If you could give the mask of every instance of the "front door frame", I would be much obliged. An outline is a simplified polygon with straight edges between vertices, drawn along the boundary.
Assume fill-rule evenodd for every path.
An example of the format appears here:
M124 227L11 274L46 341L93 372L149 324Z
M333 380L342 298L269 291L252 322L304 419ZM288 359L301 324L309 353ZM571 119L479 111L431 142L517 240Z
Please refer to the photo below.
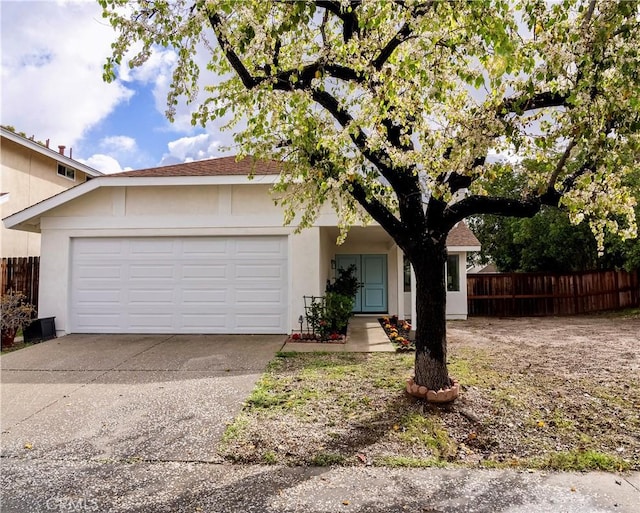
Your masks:
M355 313L384 313L388 312L388 258L387 254L335 254L336 269L346 268L352 265L356 265L356 277L363 285L356 295L353 311Z

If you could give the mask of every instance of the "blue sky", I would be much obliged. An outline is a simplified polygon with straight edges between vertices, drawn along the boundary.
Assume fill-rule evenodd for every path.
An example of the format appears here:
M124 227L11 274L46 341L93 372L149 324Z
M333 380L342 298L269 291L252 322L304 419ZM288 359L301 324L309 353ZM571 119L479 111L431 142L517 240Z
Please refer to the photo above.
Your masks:
M107 84L102 81L102 68L116 34L102 18L100 8L95 0L70 1L54 0L0 0L1 40L1 97L0 124L11 126L41 141L49 140L52 148L62 145L73 149L73 158L108 173L233 154L232 150L221 151L220 146L231 146L232 133L219 131L215 125L204 130L190 126L190 106L179 105L175 123L169 123L164 116L166 95L173 59L172 52L164 50L156 54L140 69L131 71L123 67L116 82Z

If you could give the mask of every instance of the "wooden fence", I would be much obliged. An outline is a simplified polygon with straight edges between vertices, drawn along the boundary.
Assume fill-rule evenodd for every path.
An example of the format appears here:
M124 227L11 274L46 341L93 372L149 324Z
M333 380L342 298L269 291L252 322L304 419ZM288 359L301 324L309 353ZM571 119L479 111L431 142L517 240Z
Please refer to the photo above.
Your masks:
M504 273L467 275L468 316L537 316L570 315L640 306L640 294L639 271L632 272L620 271L599 271L562 274L528 273Z
M16 257L14 258L2 258L1 263L1 280L0 291L4 294L9 290L20 291L27 297L27 301L37 307L38 303L39 271L40 257Z

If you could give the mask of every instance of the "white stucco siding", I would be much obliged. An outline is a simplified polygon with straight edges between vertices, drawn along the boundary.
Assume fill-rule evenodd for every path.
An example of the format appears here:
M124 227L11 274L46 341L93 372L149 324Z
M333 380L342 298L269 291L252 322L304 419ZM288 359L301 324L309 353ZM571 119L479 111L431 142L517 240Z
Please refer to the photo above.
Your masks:
M459 287L459 291L447 291L447 297L446 314L448 320L463 320L467 318L468 309L467 302L466 258L466 252L456 252L450 251L449 255L458 255L458 265Z
M321 265L321 254L320 231L319 227L311 227L298 234L291 234L289 240L291 257L289 263L291 282L290 306L291 318L291 330L299 330L300 326L298 320L300 315L304 315L304 296L318 296L324 294L324 285L320 285Z
M127 216L150 216L187 215L211 216L220 214L219 207L220 187L212 186L184 186L178 189L171 187L126 187L125 210Z
M298 327L298 316L304 314L303 295L320 295L320 247L319 228L311 228L298 235L293 235L293 228L282 226L282 215L278 211L269 215L262 212L253 214L241 211L234 215L232 211L234 186L225 185L194 188L165 188L158 198L156 187L117 187L99 188L50 211L42 218L40 223L44 248L41 264L40 299L40 316L56 316L56 326L60 333L68 333L74 330L71 311L74 300L74 275L73 242L88 238L105 238L120 239L210 237L233 238L264 236L284 237L287 255L286 272L283 281L286 288L286 323L284 331ZM251 188L254 195L267 194L268 186L256 186ZM250 203L252 197L242 194L242 203ZM168 205L167 209L158 208L164 204Z
M93 181L86 184L85 194L75 196L72 190L66 193L69 199L57 207L51 207L28 225L41 229L43 249L41 260L40 303L39 316L56 316L56 327L62 333L72 331L71 308L73 301L73 241L85 238L157 238L273 236L283 238L286 246L286 330L299 328L298 319L304 312L303 296L324 294L326 280L335 276L330 264L337 254L385 254L387 258L387 301L389 314L407 314L403 289L402 254L389 236L377 225L352 228L344 244L336 245L338 230L335 224L325 225L329 215L325 215L317 225L294 235L295 226L284 228L282 210L275 206L269 194L270 184L209 183L173 185L149 184L132 185L121 178L104 187ZM466 251L457 251L460 255L460 291L448 294L447 314L449 318L466 318Z

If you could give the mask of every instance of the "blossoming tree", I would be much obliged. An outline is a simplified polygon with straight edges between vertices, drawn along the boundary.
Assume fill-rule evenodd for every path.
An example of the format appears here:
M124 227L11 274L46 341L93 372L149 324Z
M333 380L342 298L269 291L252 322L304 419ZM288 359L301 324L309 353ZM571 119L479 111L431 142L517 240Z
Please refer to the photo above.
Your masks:
M116 79L119 65L140 66L160 47L174 49L177 59L168 101L170 119L181 95L196 103L192 122L204 125L215 118L227 119L241 153L285 162L277 188L286 213L285 220L303 228L313 223L322 204L331 202L344 229L363 218L372 218L389 233L411 262L415 272L417 305L415 383L437 390L450 386L446 362L445 286L446 238L453 226L470 215L489 214L524 217L535 215L544 204L565 209L573 222L588 222L601 245L606 229L628 237L635 236L634 200L623 185L623 176L640 163L640 9L638 1L548 1L304 0L100 0L105 16L119 33L104 71L106 80ZM487 185L501 176L526 173L526 188L500 197L486 193ZM208 68L220 78L198 95L199 71L195 56L207 51ZM535 171L519 167L523 159L536 162Z

